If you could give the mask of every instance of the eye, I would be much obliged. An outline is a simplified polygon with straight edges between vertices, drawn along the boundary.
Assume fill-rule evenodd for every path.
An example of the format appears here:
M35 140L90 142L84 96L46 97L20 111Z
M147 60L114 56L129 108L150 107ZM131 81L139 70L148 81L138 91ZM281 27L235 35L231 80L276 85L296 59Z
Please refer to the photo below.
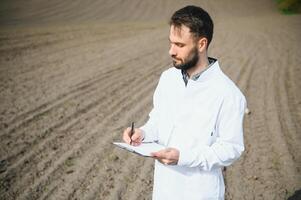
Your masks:
M185 46L184 44L180 43L176 43L176 47L177 46L181 48Z

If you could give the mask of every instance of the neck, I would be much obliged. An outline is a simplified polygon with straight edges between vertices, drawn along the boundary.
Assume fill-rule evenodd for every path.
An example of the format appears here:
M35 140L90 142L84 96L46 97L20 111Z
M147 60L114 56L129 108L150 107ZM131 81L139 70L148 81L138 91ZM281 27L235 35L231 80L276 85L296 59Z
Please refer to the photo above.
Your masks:
M193 67L187 70L187 72L189 76L190 77L191 77L196 74L204 70L208 67L209 63L209 61L207 55L203 56L200 56L200 58L198 62L195 67Z

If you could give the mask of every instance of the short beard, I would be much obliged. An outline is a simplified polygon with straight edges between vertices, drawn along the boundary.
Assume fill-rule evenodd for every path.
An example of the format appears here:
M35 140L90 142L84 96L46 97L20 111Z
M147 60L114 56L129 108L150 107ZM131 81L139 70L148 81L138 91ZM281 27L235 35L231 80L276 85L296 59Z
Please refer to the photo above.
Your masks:
M192 58L187 61L187 62L180 64L177 65L175 61L173 61L173 64L175 68L187 71L188 69L193 68L197 64L199 60L199 56L197 48L195 48L192 52Z

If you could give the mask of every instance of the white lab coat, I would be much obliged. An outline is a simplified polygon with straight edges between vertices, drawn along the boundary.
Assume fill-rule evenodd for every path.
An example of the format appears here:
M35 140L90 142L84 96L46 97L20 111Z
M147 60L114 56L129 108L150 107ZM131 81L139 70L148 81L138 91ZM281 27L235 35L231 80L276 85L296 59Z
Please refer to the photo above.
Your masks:
M178 149L180 153L178 164L173 166L169 165L164 165L156 161L155 165L153 195L153 200L192 200L215 199L224 199L225 188L221 167L230 165L234 161L239 158L244 149L243 138L243 119L246 102L245 98L238 88L221 70L217 61L203 73L196 81L190 79L186 88L182 76L181 71L173 67L163 72L161 76L153 97L153 108L149 115L150 117L146 124L140 128L144 131L144 141L157 141L161 144Z

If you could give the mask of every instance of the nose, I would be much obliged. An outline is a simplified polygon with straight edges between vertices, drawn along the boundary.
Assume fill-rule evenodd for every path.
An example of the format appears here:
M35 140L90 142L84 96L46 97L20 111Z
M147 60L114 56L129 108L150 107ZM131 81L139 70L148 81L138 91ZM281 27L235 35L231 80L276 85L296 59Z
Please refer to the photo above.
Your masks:
M173 44L171 44L170 47L169 51L169 55L173 57L174 56L176 55L175 49Z

